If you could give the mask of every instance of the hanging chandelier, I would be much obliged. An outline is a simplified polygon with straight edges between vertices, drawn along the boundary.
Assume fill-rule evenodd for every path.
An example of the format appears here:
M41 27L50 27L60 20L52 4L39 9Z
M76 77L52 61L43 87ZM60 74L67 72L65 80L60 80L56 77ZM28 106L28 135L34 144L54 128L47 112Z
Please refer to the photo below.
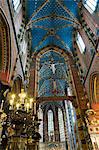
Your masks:
M32 113L33 111L35 115L36 113L36 101L34 97L33 98L29 97L25 91L23 90L25 89L21 89L21 93L18 94L12 93L9 94L9 98L8 98L10 106L9 107L9 111L15 111L13 112L22 111L26 113L30 113L31 112Z
M13 132L15 136L18 136L23 135L27 137L38 138L40 138L40 137L39 133L35 132L38 130L40 123L41 119L38 119L37 112L37 108L36 110L37 106L36 101L34 97L29 97L27 93L23 90L25 89L21 89L21 93L18 94L10 92L8 96L9 106L8 125L9 123L10 128L11 128L15 131ZM35 137L34 136L35 134Z

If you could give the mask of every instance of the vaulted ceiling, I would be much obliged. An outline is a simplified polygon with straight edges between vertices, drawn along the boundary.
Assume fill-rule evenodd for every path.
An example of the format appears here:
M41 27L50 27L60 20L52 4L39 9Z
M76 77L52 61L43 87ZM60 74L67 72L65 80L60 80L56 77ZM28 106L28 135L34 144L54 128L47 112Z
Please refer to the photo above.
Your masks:
M28 24L27 25L27 29L30 29L31 27L32 41L32 51L35 52L36 52L44 47L48 46L49 45L55 45L66 50L73 50L72 42L73 38L73 33L74 29L79 27L80 25L78 19L79 21L78 10L78 6L76 1L74 0L29 0L27 1L26 2L27 10L26 12L27 16L27 20Z
M78 8L77 2L73 0L27 0L26 3L27 12L26 10L27 18L27 30L31 30L32 40L32 52L37 52L44 48L45 47L49 46L51 47L56 46L60 48L58 49L63 49L67 51L72 51L73 49L73 33L75 29L80 27L79 21ZM67 70L67 65L65 62L63 57L51 49L50 51L42 55L40 59L40 65L38 73L39 74L38 89L38 96L64 96L65 94L65 86L67 86L68 81L67 77L68 75Z

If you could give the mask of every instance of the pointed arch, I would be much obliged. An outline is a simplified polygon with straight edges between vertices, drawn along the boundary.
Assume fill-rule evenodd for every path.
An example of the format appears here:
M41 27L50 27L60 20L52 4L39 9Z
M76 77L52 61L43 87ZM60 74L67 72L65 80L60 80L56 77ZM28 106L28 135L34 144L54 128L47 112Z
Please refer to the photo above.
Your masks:
M54 117L53 112L50 108L48 111L48 131L49 141L54 141Z
M12 91L18 94L19 93L21 92L22 84L22 77L19 75L17 75L14 79L13 84Z
M43 111L40 105L39 107L38 114L38 118L42 120L39 126L39 132L41 136L40 142L43 142Z
M91 103L97 103L98 102L99 104L99 72L95 72L91 74L90 79L90 84L89 82L90 86L89 84L90 88L90 92L89 90L91 101Z
M59 127L60 137L60 141L63 142L65 141L65 134L64 125L63 114L61 108L58 108L58 115Z
M11 53L10 48L11 48L10 43L10 30L8 22L2 10L0 8L0 80L7 84L9 83L10 66L11 64L11 56L10 58Z
M41 49L41 51L33 53L32 58L33 56L33 60L35 57L35 89L37 89L38 85L39 79L40 78L38 72L40 68L40 58L45 54L51 51L52 51L58 54L62 57L63 57L65 62L67 63L68 61L68 57L73 55L72 54L67 48L67 51L64 51L66 50L59 48L61 47L55 46L48 46L43 49ZM37 90L34 90L35 91L34 94L36 96L38 96L38 94Z

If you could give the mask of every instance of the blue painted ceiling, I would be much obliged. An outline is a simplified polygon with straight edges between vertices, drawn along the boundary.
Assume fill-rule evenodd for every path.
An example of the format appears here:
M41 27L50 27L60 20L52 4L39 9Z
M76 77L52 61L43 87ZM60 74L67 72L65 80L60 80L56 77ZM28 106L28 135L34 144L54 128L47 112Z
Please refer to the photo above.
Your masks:
M78 9L77 2L73 0L28 0L26 1L27 15L27 21L28 23L27 28L31 28L32 40L32 51L35 52L46 46L51 45L56 45L60 47L61 48L71 50L73 49L72 44L72 39L74 28L79 26L78 20L79 18L78 13Z
M77 3L77 2L73 0L27 0L26 3L27 9L26 14L27 12L27 30L31 30L32 40L32 52L37 52L47 46L57 46L65 50L72 51L73 49L73 44L72 46L73 40L73 32L75 28L78 28L79 24L78 8ZM52 51L50 51L43 55L40 60L39 78L38 85L38 96L64 96L65 94L65 87L67 84L67 77L66 79L67 73L67 65L66 65L63 57L57 53Z

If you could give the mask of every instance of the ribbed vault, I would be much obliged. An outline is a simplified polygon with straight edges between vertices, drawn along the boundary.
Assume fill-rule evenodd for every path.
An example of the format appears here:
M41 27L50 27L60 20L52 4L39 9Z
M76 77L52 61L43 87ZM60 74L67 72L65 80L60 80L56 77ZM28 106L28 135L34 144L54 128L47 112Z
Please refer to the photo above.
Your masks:
M78 9L77 2L76 2L72 0L49 0L34 0L32 1L26 1L27 9L27 30L31 29L32 41L32 51L35 52L36 52L45 47L49 45L55 45L60 47L61 48L68 49L69 51L73 50L72 39L73 41L73 33L75 28L79 28L80 26L79 22Z

